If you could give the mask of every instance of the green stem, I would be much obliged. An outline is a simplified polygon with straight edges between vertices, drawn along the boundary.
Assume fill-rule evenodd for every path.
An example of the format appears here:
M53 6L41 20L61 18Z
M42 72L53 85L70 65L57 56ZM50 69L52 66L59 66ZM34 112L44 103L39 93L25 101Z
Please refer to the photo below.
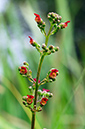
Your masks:
M36 86L35 93L34 106L34 111L35 109L36 111L35 106L37 102L37 98L38 86L38 82L40 74L41 68L43 61L45 55L42 55L40 59L40 61L37 74L36 81ZM35 117L36 113L35 110L32 114L32 118L31 129L34 129L35 125Z
M34 129L35 127L35 113L37 112L32 112L32 118L31 129Z
M40 58L40 62L39 62L37 74L36 81L36 86L35 91L34 104L34 108L33 106L34 111L32 113L32 118L31 129L34 129L35 127L35 120L36 110L37 98L38 86L38 82L40 75L41 68L45 55L46 54L42 54ZM46 36L45 44L47 47L49 37L53 26L51 24L48 34Z
M46 37L45 45L47 46L49 37L52 30L53 26L51 25L48 33Z

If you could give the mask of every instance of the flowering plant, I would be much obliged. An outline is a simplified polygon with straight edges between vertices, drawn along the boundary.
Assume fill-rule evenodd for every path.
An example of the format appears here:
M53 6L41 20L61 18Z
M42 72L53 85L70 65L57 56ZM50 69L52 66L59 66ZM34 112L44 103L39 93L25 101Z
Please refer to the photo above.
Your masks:
M40 54L40 59L37 72L36 78L33 78L32 76L32 72L29 68L29 64L26 62L24 62L22 66L19 67L19 71L21 75L27 77L32 84L29 88L30 94L31 95L23 96L23 104L31 110L32 114L32 116L31 129L34 129L35 127L35 118L36 112L38 112L42 111L42 107L45 106L49 98L50 98L54 95L49 91L51 90L45 89L42 90L38 88L40 87L40 86L46 83L55 81L56 79L56 77L59 73L58 69L54 68L50 69L49 72L48 72L46 77L41 81L39 80L41 68L45 55L46 56L56 52L60 49L59 48L58 46L56 47L52 45L51 45L47 47L49 37L57 32L61 29L65 28L69 25L67 24L71 21L64 22L66 23L61 23L61 21L62 17L55 13L51 12L49 12L47 17L50 23L50 28L47 34L46 33L45 28L46 24L45 23L38 14L34 13L35 17L35 20L41 32L44 34L45 38L45 42L46 43L42 44L42 49L41 51L40 46L33 38L32 40L31 36L28 36L30 40L31 41L29 41L32 46L36 48L36 49Z

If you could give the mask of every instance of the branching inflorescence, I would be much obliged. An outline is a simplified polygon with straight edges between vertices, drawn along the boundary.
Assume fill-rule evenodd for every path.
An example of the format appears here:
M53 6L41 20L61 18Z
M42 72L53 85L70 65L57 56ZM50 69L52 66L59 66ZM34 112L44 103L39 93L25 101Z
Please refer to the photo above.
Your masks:
M32 72L29 68L29 64L26 62L22 63L24 64L18 68L21 75L27 77L32 84L29 88L30 94L26 96L23 96L23 104L27 107L32 111L32 120L31 129L34 129L35 127L35 118L36 112L38 112L42 111L42 107L45 106L49 98L50 98L54 95L49 91L51 90L45 89L42 90L38 88L40 87L40 86L46 83L52 82L56 80L56 77L59 73L58 69L54 68L50 69L49 72L48 72L46 77L41 81L39 80L40 74L42 63L44 59L44 57L51 54L52 53L54 53L58 51L59 49L58 45L57 47L56 47L52 45L51 45L47 47L49 37L57 32L61 29L65 28L69 25L67 24L71 21L69 21L62 23L61 21L62 17L57 14L53 12L49 12L51 13L48 13L47 17L50 23L50 27L48 33L46 34L45 28L46 24L45 23L38 14L34 13L35 17L35 21L36 21L39 28L42 33L44 34L45 38L45 43L41 45L43 46L40 49L40 46L35 40L30 37L32 36L28 36L30 40L31 41L29 41L32 46L36 48L36 49L40 54L40 59L37 72L36 78L33 78L32 76Z

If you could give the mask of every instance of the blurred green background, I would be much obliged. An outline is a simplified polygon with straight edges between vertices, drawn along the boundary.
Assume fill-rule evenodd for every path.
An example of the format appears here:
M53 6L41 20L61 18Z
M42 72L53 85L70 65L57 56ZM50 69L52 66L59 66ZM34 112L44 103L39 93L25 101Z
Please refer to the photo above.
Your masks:
M18 68L21 64L22 66L23 61L27 61L32 72L33 78L37 77L36 76L39 59L39 54L29 43L28 35L32 36L32 38L40 44L44 43L45 38L41 33L37 26L36 22L34 20L35 17L33 13L38 13L46 23L47 32L49 27L49 23L47 17L48 12L55 12L62 16L62 23L69 20L71 21L67 28L59 31L58 33L50 37L49 43L60 47L59 53L52 54L46 57L43 63L40 78L41 81L45 77L50 68L54 67L59 69L59 75L56 81L50 84L43 85L40 89L44 88L49 89L54 95L47 103L43 109L43 111L37 114L36 125L36 129L44 129L42 128L51 129L85 129L85 23L85 1L83 0L24 0L3 0L5 1L0 0L0 129L30 129L31 113L22 103L22 96L29 94L28 87L30 85L29 81L19 75Z

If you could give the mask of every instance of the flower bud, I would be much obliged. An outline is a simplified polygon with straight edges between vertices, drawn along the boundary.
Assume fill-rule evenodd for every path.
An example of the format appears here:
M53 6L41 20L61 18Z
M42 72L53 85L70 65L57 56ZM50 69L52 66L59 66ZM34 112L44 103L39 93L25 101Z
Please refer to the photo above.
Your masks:
M38 112L42 111L42 109L40 105L37 109Z
M26 101L28 97L27 96L23 96L22 99Z
M59 50L59 49L58 45L57 47L54 48L56 52L57 51Z
M25 65L29 66L29 64L25 61L24 60L23 65Z
M49 97L49 94L51 93L46 93L46 97Z
M51 45L49 46L49 50L51 50L55 47L52 45Z
M42 95L42 91L40 90L38 90L38 95L41 96Z
M55 51L55 49L51 50L51 53L54 53Z
M49 96L50 98L53 97L53 93L49 93Z
M47 46L44 44L42 44L42 49L46 50Z
M47 55L50 55L51 53L51 51L49 51L48 50Z
M45 44L42 44L42 49L46 50L44 51L47 52L49 50Z
M30 91L32 90L32 86L30 86L28 87Z

